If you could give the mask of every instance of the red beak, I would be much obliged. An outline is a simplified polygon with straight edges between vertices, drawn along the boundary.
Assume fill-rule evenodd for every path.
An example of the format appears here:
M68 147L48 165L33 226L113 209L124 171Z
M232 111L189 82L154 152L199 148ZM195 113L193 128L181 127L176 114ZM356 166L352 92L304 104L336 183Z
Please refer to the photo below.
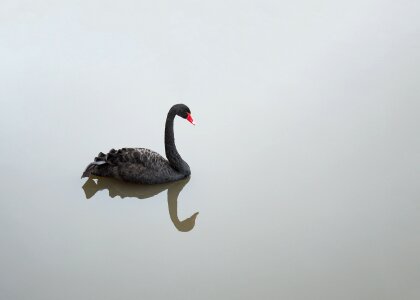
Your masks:
M187 114L187 119L191 124L196 125L196 124L190 113Z

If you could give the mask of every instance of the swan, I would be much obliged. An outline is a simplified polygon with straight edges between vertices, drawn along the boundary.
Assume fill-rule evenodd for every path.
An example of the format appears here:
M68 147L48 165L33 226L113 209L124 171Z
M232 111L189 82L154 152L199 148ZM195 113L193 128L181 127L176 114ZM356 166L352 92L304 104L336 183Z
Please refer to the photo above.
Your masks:
M191 173L190 167L182 158L178 152L175 143L173 126L175 117L179 116L187 120L195 126L194 118L192 118L190 109L185 104L175 104L170 109L167 115L165 126L165 147L166 159L159 154L151 150L143 148L123 148L118 150L112 149L106 154L100 152L93 162L89 164L83 173L82 178L92 175L116 178L127 182L145 184L159 184L177 181L189 177Z

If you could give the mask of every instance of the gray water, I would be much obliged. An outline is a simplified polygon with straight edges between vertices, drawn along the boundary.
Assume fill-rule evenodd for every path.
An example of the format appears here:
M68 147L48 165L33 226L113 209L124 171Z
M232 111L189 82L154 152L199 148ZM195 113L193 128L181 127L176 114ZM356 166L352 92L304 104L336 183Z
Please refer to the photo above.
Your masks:
M420 153L419 110L420 26L418 1L207 1L7 1L0 2L1 199L0 204L0 299L303 299L420 299L420 210L419 169ZM79 179L83 170L98 152L121 147L147 147L164 155L163 135L165 116L172 104L181 102L187 104L198 124L194 126L177 117L174 130L179 151L192 169L190 180L163 187L139 187L102 179Z

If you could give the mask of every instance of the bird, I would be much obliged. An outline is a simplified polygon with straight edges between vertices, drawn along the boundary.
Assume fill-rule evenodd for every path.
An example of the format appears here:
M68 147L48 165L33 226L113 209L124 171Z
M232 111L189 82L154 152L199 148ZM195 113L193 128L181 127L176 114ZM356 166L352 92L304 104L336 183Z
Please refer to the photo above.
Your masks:
M192 116L189 108L184 104L175 104L170 109L167 115L165 126L164 138L166 159L156 152L145 148L123 148L118 150L112 149L106 154L100 152L86 168L82 175L82 178L91 176L91 175L116 178L126 182L145 184L159 184L177 181L187 178L192 174L189 166L182 158L178 152L175 143L173 126L175 117L178 116L189 121L192 125L196 124Z

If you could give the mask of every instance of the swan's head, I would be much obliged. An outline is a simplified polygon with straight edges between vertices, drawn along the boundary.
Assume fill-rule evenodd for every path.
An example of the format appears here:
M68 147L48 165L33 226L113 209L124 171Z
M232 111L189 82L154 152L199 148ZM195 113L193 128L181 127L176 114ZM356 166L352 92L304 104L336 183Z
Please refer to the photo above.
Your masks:
M196 124L193 118L192 117L190 109L185 105L183 104L175 104L171 109L171 111L174 111L176 115L188 120L191 124L195 125Z

